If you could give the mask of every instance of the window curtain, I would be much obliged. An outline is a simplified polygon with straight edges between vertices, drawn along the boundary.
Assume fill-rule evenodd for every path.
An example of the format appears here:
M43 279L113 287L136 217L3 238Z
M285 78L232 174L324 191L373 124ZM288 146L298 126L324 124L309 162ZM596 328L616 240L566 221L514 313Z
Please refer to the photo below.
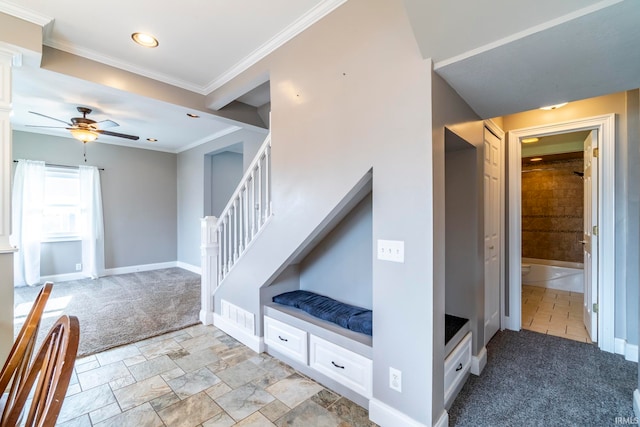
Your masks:
M80 182L80 194L82 231L82 263L83 267L82 271L83 275L93 278L97 278L104 273L104 233L100 178L98 168L91 166L84 166L79 166Z
M45 163L41 161L19 160L15 174L12 195L12 233L10 237L11 244L19 249L14 258L14 286L36 285L40 283L40 250L42 231L42 222L44 202L45 170Z

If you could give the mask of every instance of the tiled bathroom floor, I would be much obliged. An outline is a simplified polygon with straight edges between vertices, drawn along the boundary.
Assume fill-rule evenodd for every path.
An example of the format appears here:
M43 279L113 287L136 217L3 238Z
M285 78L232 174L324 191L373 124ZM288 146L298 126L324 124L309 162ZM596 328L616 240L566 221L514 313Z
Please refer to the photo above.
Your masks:
M584 325L582 307L584 294L532 286L522 285L522 327L529 330L583 342L591 343L588 333Z
M58 419L58 425L79 427L102 426L124 427L131 426L225 427L234 426L254 427L315 425L343 427L375 426L368 418L368 411L326 388L266 354L257 354L215 327L199 325L77 360L70 386Z

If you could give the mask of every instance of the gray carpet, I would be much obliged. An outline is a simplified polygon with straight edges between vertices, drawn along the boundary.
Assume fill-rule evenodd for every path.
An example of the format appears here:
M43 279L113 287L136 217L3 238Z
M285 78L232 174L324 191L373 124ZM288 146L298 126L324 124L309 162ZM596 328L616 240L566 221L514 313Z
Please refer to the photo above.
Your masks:
M199 323L200 299L200 276L179 268L170 268L152 271L109 276L95 280L87 279L55 283L43 316L39 337L41 342L55 320L62 314L76 315L79 319L81 332L78 356L84 356L122 345L134 342ZM18 332L30 307L42 286L16 288L15 295L16 316L15 332Z
M596 346L524 330L520 332L506 331L499 332L487 345L488 363L480 378L472 374L449 410L450 426L615 426L615 417L634 417L632 402L634 390L638 382L638 363L626 361L622 356L600 351Z

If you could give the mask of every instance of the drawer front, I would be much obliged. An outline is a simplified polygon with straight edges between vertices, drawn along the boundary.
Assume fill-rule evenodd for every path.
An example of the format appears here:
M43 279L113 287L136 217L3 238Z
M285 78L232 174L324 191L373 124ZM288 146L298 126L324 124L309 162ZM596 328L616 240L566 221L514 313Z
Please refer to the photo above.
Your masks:
M455 388L465 377L470 368L472 351L471 350L471 333L467 333L460 343L456 347L445 361L445 375L444 379L445 401L446 402Z
M372 394L372 361L362 356L310 334L310 359L309 366L316 370L348 387L364 397L370 398Z
M302 363L307 364L307 332L291 326L277 320L265 316L264 320L265 334L265 343L270 347Z

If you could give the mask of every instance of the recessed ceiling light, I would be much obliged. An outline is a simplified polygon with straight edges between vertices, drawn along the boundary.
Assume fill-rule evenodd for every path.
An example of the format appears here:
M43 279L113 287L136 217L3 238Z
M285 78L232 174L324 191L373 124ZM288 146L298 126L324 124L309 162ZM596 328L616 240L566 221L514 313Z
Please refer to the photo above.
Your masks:
M130 37L138 44L145 47L153 48L158 46L159 44L158 40L153 36L149 34L139 32L135 32Z
M565 103L561 103L553 105L542 107L539 109L546 110L554 110L562 107L568 104L567 102L563 102Z
M186 115L191 118L199 118L200 116L196 114L191 113L187 113Z
M539 141L539 138L535 137L531 137L533 138L525 138L520 141L523 143L533 143Z
M536 158L532 158L531 157L530 162L536 162L541 161L544 159L541 157L534 157Z
M152 142L157 142L157 139L155 138L147 138L147 141Z

